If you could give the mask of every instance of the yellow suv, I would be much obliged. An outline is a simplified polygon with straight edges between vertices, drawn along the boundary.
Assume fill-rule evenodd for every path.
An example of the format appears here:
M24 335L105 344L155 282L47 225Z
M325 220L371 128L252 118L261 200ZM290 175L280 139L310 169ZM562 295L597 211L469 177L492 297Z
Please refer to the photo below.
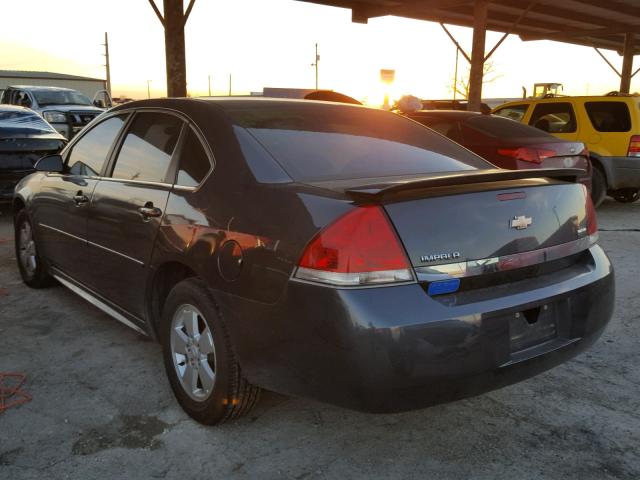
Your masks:
M592 189L592 196L595 206L599 205L607 194L617 201L627 203L640 199L640 96L606 95L574 97L556 96L548 98L525 99L501 105L493 110L493 114L521 122L536 127L562 139L584 142L589 151L593 166Z

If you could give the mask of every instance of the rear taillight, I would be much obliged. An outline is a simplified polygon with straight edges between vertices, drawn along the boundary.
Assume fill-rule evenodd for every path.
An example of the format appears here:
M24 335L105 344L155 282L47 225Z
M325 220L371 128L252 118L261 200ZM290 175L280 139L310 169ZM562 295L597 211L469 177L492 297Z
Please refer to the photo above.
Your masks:
M640 135L632 135L630 140L627 157L628 156L633 157L640 157Z
M514 158L518 160L540 164L542 163L544 159L556 156L556 152L552 150L532 147L521 147L519 148L499 148L497 152L500 155Z
M598 238L598 230L596 213L595 208L592 201L591 196L584 184L583 186L585 197L586 221L586 234L591 238L591 243L595 243Z
M318 233L307 246L300 261L295 277L300 279L340 286L355 286L413 281L414 278L410 264L395 232L381 207L377 206L365 206L355 208Z

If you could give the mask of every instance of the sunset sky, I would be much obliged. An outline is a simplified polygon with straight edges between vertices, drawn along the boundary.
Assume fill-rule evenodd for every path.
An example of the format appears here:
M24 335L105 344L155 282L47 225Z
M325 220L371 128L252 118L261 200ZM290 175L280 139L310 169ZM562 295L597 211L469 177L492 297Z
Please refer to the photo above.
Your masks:
M233 75L233 93L243 94L269 87L314 88L314 43L320 43L320 87L337 90L373 104L381 102L383 91L379 76L380 68L396 69L396 81L392 88L392 95L411 94L424 98L450 98L456 49L438 24L391 17L373 19L366 25L352 23L350 11L289 0L197 0L186 27L187 69L188 91L193 96L206 94L211 74L213 94L227 94L229 73ZM0 69L51 71L104 78L102 41L105 30L109 32L114 96L146 97L147 80L151 80L152 96L166 96L163 30L147 0L19 0L20 11L28 12L25 21L4 21L0 33ZM562 82L567 94L601 94L619 88L619 78L591 48L544 41L523 42L513 35L493 55L496 80L485 86L483 97L520 97L522 85L530 91L534 82ZM465 49L470 50L471 29L450 27ZM500 34L489 32L486 51L500 38ZM614 52L605 52L612 62L619 67L622 59ZM460 56L460 72L467 71L466 61ZM638 76L632 82L632 91L639 90ZM156 0L162 11L161 0Z

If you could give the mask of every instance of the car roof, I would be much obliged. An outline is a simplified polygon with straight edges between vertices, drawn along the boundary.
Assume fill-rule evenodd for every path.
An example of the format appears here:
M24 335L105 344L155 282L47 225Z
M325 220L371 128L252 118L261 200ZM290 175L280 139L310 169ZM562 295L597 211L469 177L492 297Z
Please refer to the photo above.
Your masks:
M335 102L300 99L277 98L265 97L194 97L192 98L167 98L140 100L123 104L113 108L112 111L136 108L170 108L174 106L182 105L186 107L206 104L224 111L226 108L249 107L257 107L291 105L293 104L310 106L322 104L336 108L370 108L359 105Z

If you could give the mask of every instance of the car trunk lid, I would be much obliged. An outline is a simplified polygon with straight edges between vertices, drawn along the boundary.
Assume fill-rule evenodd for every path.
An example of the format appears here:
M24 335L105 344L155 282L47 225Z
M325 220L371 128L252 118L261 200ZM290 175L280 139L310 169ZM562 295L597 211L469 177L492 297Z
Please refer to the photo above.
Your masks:
M384 204L385 209L394 225L414 267L501 257L545 248L575 241L587 236L585 197L583 186L570 183L523 185L484 191L477 191L425 198L416 198Z
M480 170L472 172L458 172L424 176L368 180L359 185L345 183L332 185L333 189L341 189L361 204L375 203L383 205L407 252L412 265L416 267L506 256L572 242L588 236L587 227L586 192L582 185L574 183L584 171L573 169L538 169L534 170Z

